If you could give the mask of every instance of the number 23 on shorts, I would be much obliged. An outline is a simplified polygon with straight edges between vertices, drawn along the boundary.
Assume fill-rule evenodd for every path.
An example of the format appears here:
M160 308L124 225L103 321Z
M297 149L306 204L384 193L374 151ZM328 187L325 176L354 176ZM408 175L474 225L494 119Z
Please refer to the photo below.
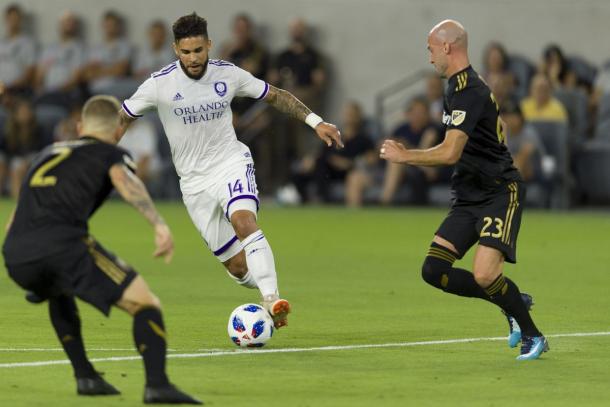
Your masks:
M483 220L484 224L481 230L480 237L484 237L501 238L503 234L504 221L500 218L483 217L485 218ZM492 222L495 225L492 227Z

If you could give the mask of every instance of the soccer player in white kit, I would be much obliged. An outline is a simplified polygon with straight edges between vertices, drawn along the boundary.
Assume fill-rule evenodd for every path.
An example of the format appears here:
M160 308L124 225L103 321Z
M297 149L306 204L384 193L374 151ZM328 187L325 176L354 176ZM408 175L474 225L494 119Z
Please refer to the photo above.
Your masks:
M194 13L178 19L173 26L175 53L180 59L151 75L130 98L123 102L121 113L123 125L127 126L146 111L156 109L170 144L174 164L178 173L184 202L193 222L211 251L226 267L230 276L239 284L249 288L258 288L262 296L262 303L272 317L276 328L286 325L290 306L289 302L280 298L273 254L268 241L256 222L259 203L252 156L248 147L238 141L232 123L231 100L238 95L263 100L283 112L307 123L328 146L342 147L341 135L336 126L325 122L290 93L270 85L229 62L207 58L212 45L207 32L207 21Z

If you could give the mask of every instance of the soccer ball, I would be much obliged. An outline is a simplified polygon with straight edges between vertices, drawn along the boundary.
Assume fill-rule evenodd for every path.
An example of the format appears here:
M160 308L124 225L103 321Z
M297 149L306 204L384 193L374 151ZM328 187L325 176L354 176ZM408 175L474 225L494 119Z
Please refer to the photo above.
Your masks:
M262 347L269 341L273 334L274 325L272 319L266 310L258 304L245 304L237 307L231 314L228 323L228 333L230 338L237 346L244 347Z

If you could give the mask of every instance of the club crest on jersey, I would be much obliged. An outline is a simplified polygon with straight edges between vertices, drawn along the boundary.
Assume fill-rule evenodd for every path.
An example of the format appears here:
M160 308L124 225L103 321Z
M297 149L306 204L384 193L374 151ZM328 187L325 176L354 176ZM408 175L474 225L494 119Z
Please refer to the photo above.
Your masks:
M451 116L451 123L453 126L457 126L461 125L464 121L466 116L466 112L464 111L457 110L453 110Z
M221 97L225 96L227 92L227 86L225 82L219 81L221 82L215 82L214 85L214 89L217 94Z

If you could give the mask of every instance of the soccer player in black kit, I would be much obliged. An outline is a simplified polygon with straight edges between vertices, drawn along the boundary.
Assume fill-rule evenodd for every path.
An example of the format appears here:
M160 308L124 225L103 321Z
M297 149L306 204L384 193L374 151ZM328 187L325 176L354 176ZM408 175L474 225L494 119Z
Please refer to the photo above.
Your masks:
M109 96L94 96L84 105L79 130L80 138L75 141L56 143L46 148L36 157L27 174L22 186L16 209L7 227L8 233L3 246L3 256L10 277L35 298L48 301L50 319L57 335L73 367L79 395L112 395L121 393L97 373L87 357L81 332L81 325L75 297L89 303L108 316L113 304L133 316L133 335L136 347L143 359L146 373L144 403L202 404L199 401L182 392L170 383L165 371L166 351L166 335L159 300L150 290L143 278L119 258L106 250L88 234L88 220L105 200L114 187L124 199L138 209L154 228L156 249L153 256L162 257L169 263L173 254L173 242L170 230L155 208L144 185L135 175L135 165L126 151L115 145L123 134L119 116L120 104L116 98Z
M534 323L529 313L532 302L531 296L521 293L515 283L503 275L503 262L516 263L516 242L520 224L525 191L521 178L506 147L498 106L491 91L470 65L467 50L467 34L462 25L454 20L445 20L434 27L428 35L428 47L431 62L442 77L448 78L448 88L446 92L443 119L447 131L443 143L427 150L409 150L396 141L386 139L380 150L381 158L398 163L422 166L456 165L452 181L454 200L450 212L437 231L422 267L422 277L427 283L446 292L467 297L480 298L498 305L507 317L510 325L509 346L514 348L521 341L521 351L518 360L533 360L549 349L547 341ZM478 241L472 273L452 266L455 260L459 259Z

